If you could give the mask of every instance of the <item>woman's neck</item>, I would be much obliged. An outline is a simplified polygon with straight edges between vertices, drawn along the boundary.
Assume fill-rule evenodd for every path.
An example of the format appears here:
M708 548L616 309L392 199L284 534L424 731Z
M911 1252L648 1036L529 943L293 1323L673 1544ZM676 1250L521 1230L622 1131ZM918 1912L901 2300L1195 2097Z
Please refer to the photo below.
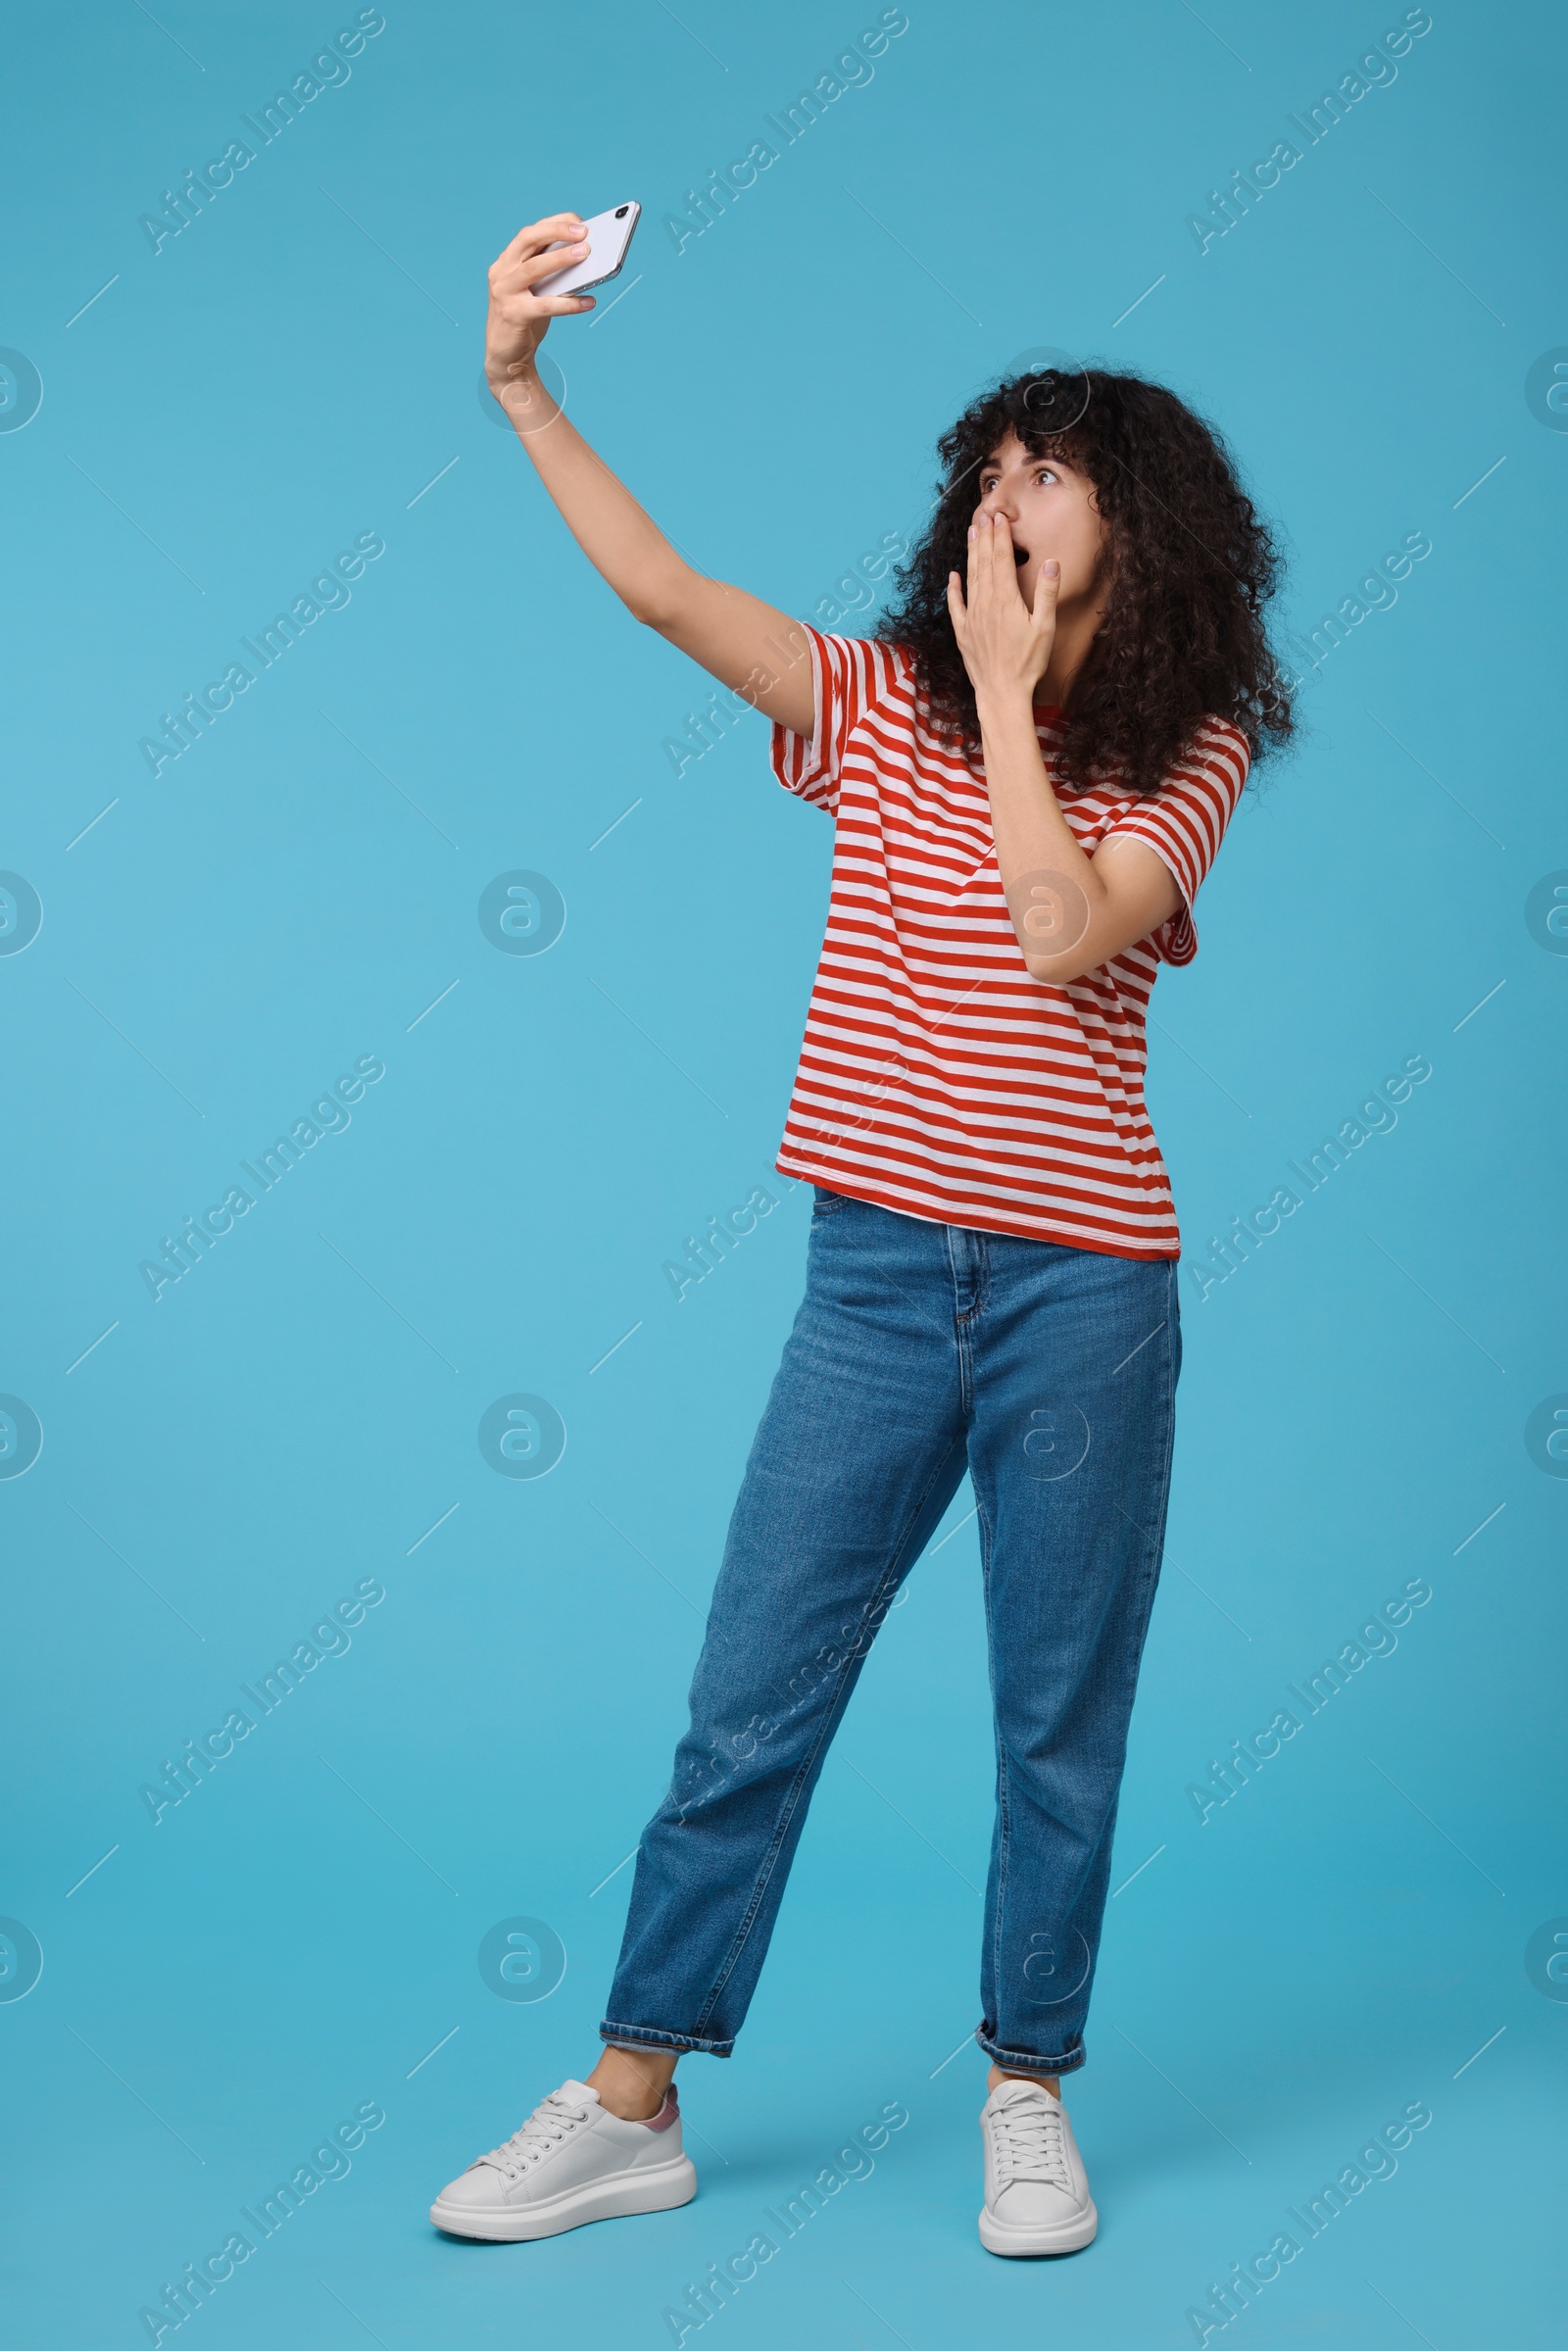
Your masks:
M1059 610L1050 661L1034 692L1035 703L1070 710L1075 689L1084 682L1091 667L1095 642L1106 615L1103 607L1087 599L1075 609Z

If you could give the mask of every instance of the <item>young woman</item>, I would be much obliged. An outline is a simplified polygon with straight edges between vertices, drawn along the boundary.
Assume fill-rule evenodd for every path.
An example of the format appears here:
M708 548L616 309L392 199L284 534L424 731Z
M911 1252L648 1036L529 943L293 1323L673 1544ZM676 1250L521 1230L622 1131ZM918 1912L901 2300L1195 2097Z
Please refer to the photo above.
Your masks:
M546 2097L523 2128L442 2191L431 2219L469 2238L532 2239L598 2218L674 2207L696 2192L671 2079L683 2051L730 2055L759 1975L813 1786L875 1632L966 1473L977 1504L997 1730L997 1816L982 1930L980 2047L990 2056L981 2243L1000 2255L1056 2254L1088 2244L1098 2221L1058 2083L1081 2065L1130 1711L1162 1548L1179 1360L1178 1225L1144 1100L1145 1013L1158 966L1196 954L1192 906L1255 757L1289 737L1291 701L1262 628L1277 558L1215 435L1166 389L1126 374L1039 371L985 393L942 439L943 494L875 640L831 637L691 568L579 435L539 380L535 356L551 318L594 307L530 289L583 252L581 217L564 213L521 230L491 269L486 375L578 544L631 612L769 716L778 780L837 820L831 909L778 1167L816 1186L805 1297L753 1448L732 1521L668 1794L644 1833L597 2065Z

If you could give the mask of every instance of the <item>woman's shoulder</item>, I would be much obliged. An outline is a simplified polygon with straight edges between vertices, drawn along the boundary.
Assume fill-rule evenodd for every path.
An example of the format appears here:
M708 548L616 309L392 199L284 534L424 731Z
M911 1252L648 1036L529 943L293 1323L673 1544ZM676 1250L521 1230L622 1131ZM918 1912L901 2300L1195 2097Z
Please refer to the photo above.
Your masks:
M926 714L913 650L900 642L873 637L853 637L834 632L827 639L843 692L856 721L874 714L895 727L913 729Z
M1236 811L1250 770L1250 755L1246 733L1233 721L1217 714L1207 714L1196 724L1152 790L1130 791L1120 768L1092 780L1081 796L1085 815L1113 830L1196 815L1206 829L1222 831Z
M884 690L907 693L912 700L917 681L916 661L912 649L900 641L878 637L841 638L840 642L850 647Z
M1205 763L1220 760L1237 771L1238 786L1245 781L1251 756L1248 735L1235 720L1210 712L1202 718L1195 729L1183 756L1187 759Z
M1217 789L1229 801L1231 812L1245 786L1250 765L1250 748L1246 733L1234 720L1216 713L1207 713L1194 726L1182 748L1165 771L1153 797L1180 797L1198 791L1206 797Z

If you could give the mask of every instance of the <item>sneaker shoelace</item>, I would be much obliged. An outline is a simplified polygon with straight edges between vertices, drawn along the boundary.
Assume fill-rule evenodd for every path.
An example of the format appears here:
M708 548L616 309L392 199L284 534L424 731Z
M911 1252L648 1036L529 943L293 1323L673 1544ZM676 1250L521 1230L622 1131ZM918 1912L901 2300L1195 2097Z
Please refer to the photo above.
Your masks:
M1005 2181L1022 2180L1053 2183L1071 2193L1072 2180L1065 2151L1063 2116L1059 2106L1043 2096L1015 2100L993 2112L992 2125L996 2139L999 2176Z
M569 2130L586 2118L588 2106L558 2091L548 2094L525 2123L508 2141L477 2160L500 2169L509 2180L515 2180L527 2164L541 2159Z

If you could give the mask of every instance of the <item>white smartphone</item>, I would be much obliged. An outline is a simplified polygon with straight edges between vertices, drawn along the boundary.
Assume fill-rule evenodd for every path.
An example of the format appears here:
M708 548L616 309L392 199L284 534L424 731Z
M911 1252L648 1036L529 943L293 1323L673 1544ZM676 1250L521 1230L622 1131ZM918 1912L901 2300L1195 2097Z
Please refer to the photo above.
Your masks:
M535 282L532 292L555 296L584 293L612 279L621 269L640 216L640 205L633 200L586 220L581 240L586 239L590 250L582 260ZM564 248L567 240L558 240L546 251Z

